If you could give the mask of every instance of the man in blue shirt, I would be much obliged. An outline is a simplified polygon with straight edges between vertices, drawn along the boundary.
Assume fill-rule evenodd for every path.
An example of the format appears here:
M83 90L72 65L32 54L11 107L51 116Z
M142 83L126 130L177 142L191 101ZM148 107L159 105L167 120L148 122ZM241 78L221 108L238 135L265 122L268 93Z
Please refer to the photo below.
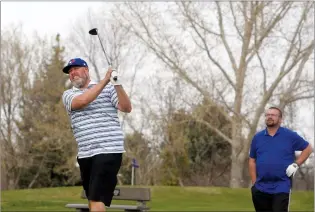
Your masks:
M252 200L256 211L272 211L276 212L283 211L288 211L289 205L290 193L292 185L292 179L300 165L304 163L312 152L311 145L295 132L280 126L282 121L282 113L280 109L276 107L270 107L265 114L266 129L259 132L253 137L250 150L249 167L249 171L253 185L251 189L252 195ZM299 157L295 161L295 151L302 151Z

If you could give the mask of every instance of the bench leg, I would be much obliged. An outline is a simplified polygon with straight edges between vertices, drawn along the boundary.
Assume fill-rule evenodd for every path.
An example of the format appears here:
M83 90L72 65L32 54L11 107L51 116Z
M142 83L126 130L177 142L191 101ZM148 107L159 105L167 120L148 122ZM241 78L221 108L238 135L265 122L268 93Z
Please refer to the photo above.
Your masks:
M78 209L75 211L80 212L90 212L90 210L89 209L81 208L82 209Z

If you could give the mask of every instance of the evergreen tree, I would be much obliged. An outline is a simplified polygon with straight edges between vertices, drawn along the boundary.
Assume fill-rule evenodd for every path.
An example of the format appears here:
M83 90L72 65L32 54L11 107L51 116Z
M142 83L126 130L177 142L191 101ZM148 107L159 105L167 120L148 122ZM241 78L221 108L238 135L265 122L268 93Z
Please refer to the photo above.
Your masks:
M20 139L27 143L29 150L27 158L30 162L28 167L25 167L21 183L21 187L47 187L67 185L76 183L79 179L78 169L75 167L76 151L76 145L71 130L68 116L62 102L62 94L65 89L68 76L62 72L65 62L63 58L64 47L60 46L60 35L56 35L56 43L52 49L52 56L35 75L33 84L31 88L25 92L25 98L21 116L22 120L18 125L21 132Z
M161 158L164 160L161 168L162 178L162 184L169 185L174 185L207 186L211 185L220 186L228 186L229 178L229 173L231 162L231 145L227 142L223 140L214 132L207 127L206 123L210 123L219 128L228 135L230 132L230 125L226 118L219 113L218 108L205 100L194 108L190 113L183 110L179 110L174 113L167 124L167 141L162 146Z

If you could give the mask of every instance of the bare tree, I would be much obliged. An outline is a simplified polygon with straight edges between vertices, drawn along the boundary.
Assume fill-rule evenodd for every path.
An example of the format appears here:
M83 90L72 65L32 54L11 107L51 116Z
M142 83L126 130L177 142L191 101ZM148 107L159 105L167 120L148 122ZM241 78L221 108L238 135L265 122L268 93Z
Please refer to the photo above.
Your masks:
M123 62L126 64L126 57L130 56L132 45L129 46L128 29L118 27L104 3L104 9L97 12L90 11L89 9L86 15L78 19L73 27L73 32L70 36L67 43L69 55L81 55L81 57L87 58L88 63L96 75L96 79L99 81L106 71L104 67L108 67L107 61L106 59L99 40L97 36L93 36L88 33L90 29L97 28L100 39L104 47L107 56L112 64L113 67L119 70L123 76L126 69L125 70Z
M314 2L245 2L181 2L161 4L157 3L133 3L117 4L116 10L121 26L133 34L137 41L145 46L170 70L196 91L196 95L202 96L208 99L213 105L220 104L224 105L228 112L220 111L231 123L232 136L228 136L219 129L209 123L199 120L232 145L231 187L239 187L247 185L248 181L243 177L247 175L247 163L249 148L251 140L256 131L265 108L270 104L279 105L283 110L288 105L299 100L313 98L313 89L314 75L308 71L314 46L312 21L314 16Z
M24 98L23 94L26 89L30 87L34 75L33 71L37 69L40 65L41 56L45 57L44 51L45 43L38 38L34 37L36 41L35 43L28 41L23 34L22 30L22 26L14 26L10 29L1 30L1 66L0 75L1 83L0 96L1 102L0 115L1 119L0 130L1 152L2 161L1 166L4 180L7 184L7 187L2 189L12 189L17 188L20 178L23 169L29 165L29 161L24 159L28 157L29 147L27 141L21 142L19 138L20 134L16 124L20 117L20 109L24 102Z

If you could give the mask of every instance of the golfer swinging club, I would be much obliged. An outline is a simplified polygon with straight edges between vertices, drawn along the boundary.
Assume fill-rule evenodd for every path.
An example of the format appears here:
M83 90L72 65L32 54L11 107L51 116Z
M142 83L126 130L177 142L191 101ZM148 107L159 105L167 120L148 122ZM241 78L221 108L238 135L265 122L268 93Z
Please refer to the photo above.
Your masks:
M289 211L290 196L292 185L292 179L298 169L307 159L312 152L311 145L295 132L283 127L279 127L282 121L282 111L276 107L270 107L265 114L266 129L259 132L254 136L251 145L249 163L249 171L253 185L251 189L252 195L252 200L256 211L280 212ZM295 151L302 151L301 155L295 160Z
M131 103L119 80L114 80L112 75L113 71L110 67L104 78L98 83L91 81L88 66L86 62L79 58L74 58L69 61L67 65L63 68L63 72L68 74L73 87L63 93L62 100L70 118L72 130L78 145L78 151L77 160L80 167L81 178L86 195L89 201L89 207L90 211L106 211L106 206L110 206L115 188L117 183L117 175L121 165L122 159L122 153L125 152L124 147L124 138L117 112L118 109L123 112L130 113L132 109Z

